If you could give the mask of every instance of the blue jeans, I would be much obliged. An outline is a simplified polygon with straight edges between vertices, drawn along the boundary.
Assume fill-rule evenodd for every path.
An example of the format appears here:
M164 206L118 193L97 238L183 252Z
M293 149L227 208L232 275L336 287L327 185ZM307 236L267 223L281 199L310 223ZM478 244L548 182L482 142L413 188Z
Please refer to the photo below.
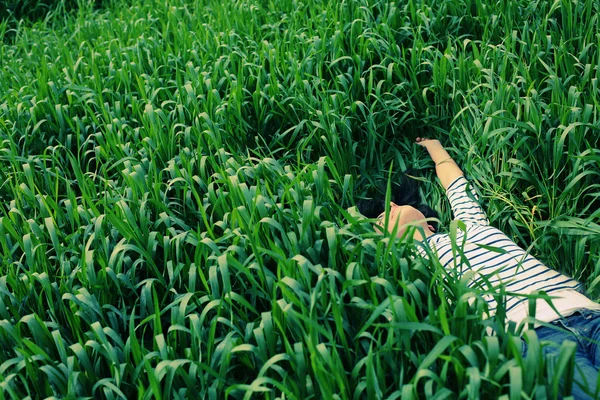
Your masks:
M544 353L548 355L553 354L558 356L560 345L564 340L570 340L577 343L577 348L575 356L575 362L574 381L572 389L572 394L575 399L593 399L600 398L600 394L596 391L600 388L598 384L600 361L600 311L594 310L582 309L569 316L550 323L564 329L554 329L547 327L540 327L535 329L538 339L556 342L559 346L544 346Z

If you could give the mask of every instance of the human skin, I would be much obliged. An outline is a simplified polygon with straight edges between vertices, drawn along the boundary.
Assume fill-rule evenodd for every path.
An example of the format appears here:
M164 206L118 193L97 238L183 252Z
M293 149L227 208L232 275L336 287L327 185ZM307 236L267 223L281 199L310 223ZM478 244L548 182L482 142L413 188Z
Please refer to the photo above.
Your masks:
M394 234L394 229L396 229L395 236L401 238L404 234L408 226L420 226L423 230L423 235L418 228L414 230L413 238L421 241L435 233L433 227L426 222L426 217L418 210L412 206L404 205L398 205L390 201L389 213L386 218L385 210L379 217L376 225L381 228L381 230L385 229L386 221L387 218L387 228L389 233Z
M463 173L456 163L443 147L439 140L417 138L417 144L423 146L428 152L432 160L436 166L436 173L444 189L447 189L450 184L459 177L464 175Z
M425 216L419 211L412 206L404 205L397 205L391 201L389 212L386 219L385 211L378 217L378 221L376 225L385 229L387 219L387 226L388 232L392 233L396 228L396 237L402 237L408 226L421 226L423 233L418 229L414 230L413 238L420 241L425 240L425 238L435 234L433 227L427 223ZM445 190L452 182L460 176L463 176L463 172L449 155L438 140L417 138L417 144L425 148L428 152L432 160L436 165L436 174Z

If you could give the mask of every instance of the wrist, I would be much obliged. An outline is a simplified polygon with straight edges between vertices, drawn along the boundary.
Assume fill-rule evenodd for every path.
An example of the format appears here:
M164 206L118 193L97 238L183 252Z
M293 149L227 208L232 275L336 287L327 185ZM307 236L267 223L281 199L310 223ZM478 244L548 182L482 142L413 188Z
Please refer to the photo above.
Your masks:
M429 149L429 154L433 162L437 165L442 163L443 162L449 162L452 158L444 148L440 146L440 147Z
M442 146L440 141L437 140L433 140L429 142L423 145L428 151L432 151L440 149L443 149L443 146Z

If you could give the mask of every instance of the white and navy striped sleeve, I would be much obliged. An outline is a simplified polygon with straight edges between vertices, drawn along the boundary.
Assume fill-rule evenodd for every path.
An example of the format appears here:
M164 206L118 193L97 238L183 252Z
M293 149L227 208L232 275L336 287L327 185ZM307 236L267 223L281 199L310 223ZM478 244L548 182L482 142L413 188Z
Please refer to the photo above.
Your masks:
M446 194L451 206L455 218L460 220L467 224L480 225L489 225L489 221L485 212L479 203L479 199L471 183L464 176L460 176L449 185L446 191Z

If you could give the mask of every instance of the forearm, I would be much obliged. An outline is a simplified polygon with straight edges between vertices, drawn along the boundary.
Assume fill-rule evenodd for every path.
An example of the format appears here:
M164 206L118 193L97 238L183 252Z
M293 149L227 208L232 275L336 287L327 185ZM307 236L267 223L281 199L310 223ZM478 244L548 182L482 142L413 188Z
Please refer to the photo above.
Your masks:
M435 141L425 146L432 160L436 166L436 173L444 189L447 189L450 184L459 177L463 176L463 172L452 158L439 142Z

